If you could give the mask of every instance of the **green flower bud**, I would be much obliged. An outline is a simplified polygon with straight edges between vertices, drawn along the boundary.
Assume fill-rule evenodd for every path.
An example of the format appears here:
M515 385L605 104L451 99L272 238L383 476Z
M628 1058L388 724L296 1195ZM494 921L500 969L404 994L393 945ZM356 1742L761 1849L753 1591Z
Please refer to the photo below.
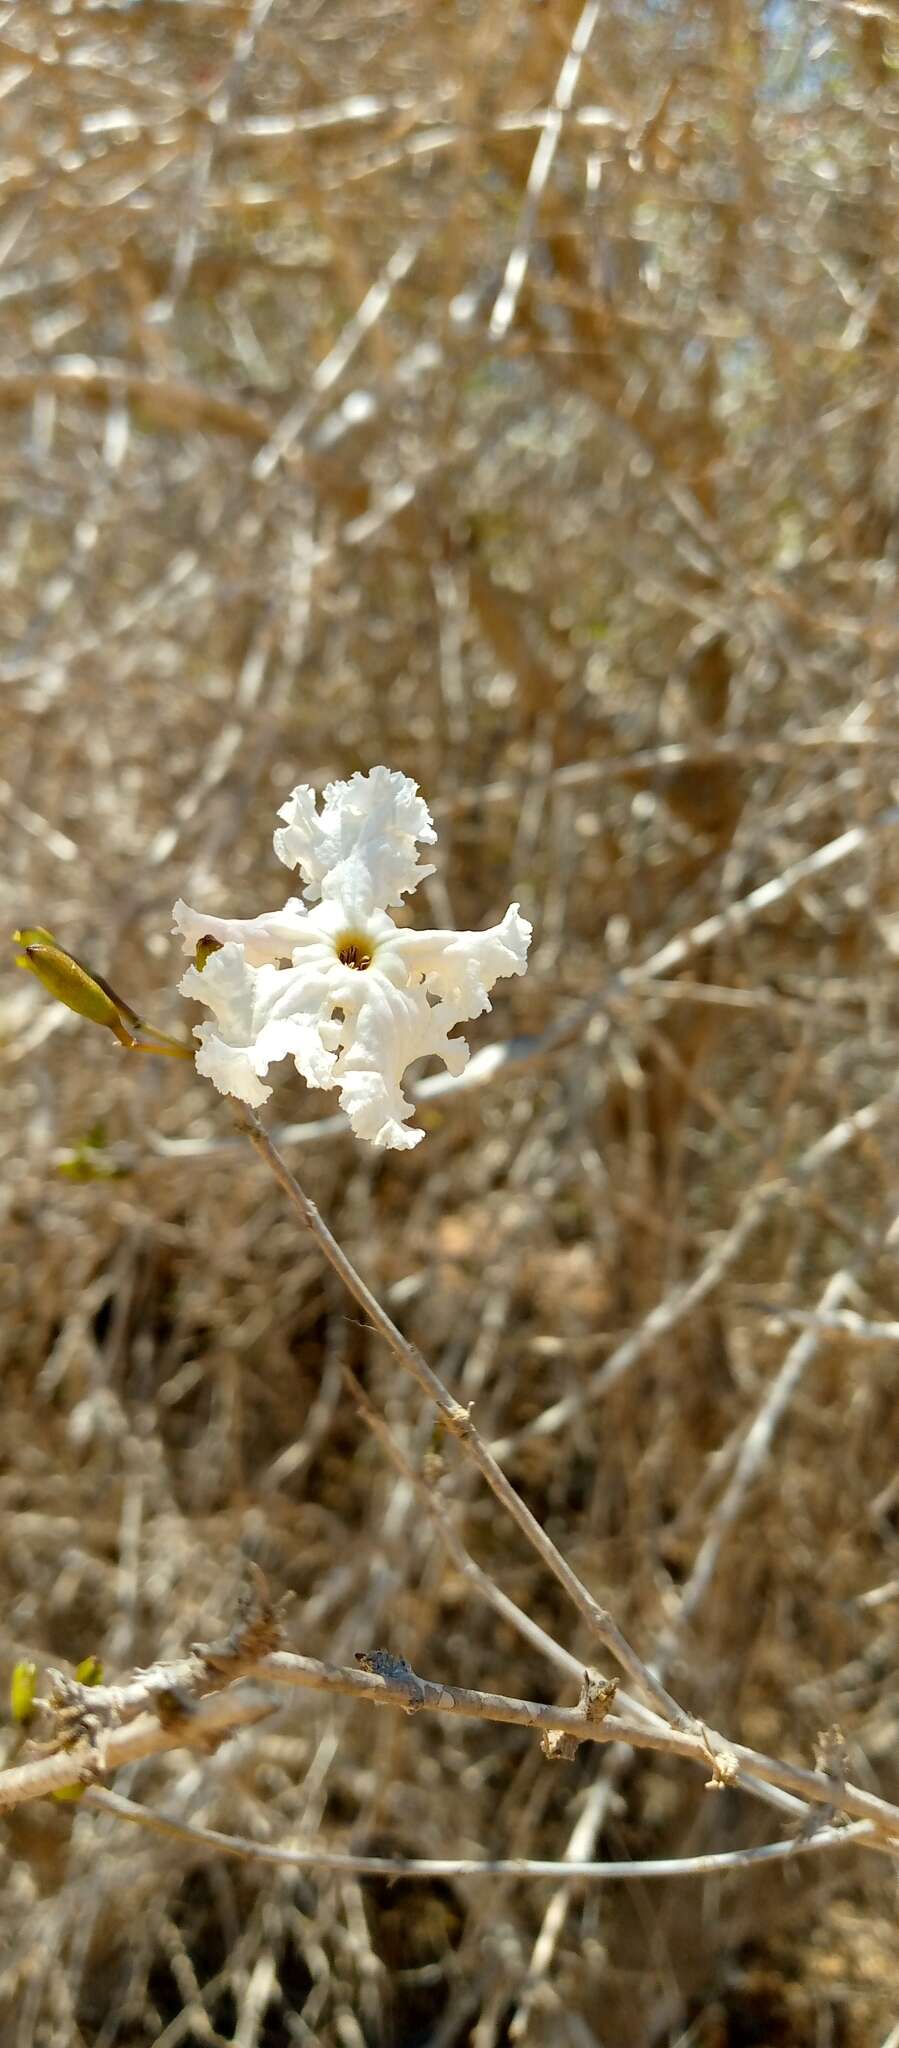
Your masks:
M101 1660L91 1653L80 1661L76 1669L75 1676L77 1681L83 1685L94 1686L101 1684L103 1680L104 1668Z
M27 1726L33 1716L38 1682L38 1668L31 1660L19 1660L14 1667L10 1687L10 1709L13 1720L23 1726Z
M106 982L104 978L85 966L58 944L50 933L39 927L17 930L12 936L24 950L16 956L16 964L33 973L52 996L74 1012L112 1031L119 1042L130 1049L134 1043L134 1031L141 1024L137 1014Z
M212 953L221 950L221 943L210 935L205 935L198 940L195 949L193 963L197 970L201 973Z

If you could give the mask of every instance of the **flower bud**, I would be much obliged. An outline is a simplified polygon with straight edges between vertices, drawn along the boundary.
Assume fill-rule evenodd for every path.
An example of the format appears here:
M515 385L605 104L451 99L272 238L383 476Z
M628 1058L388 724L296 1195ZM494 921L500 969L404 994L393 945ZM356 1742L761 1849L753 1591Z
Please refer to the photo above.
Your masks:
M103 1683L104 1667L102 1662L95 1654L89 1654L78 1663L75 1673L76 1682L88 1686L95 1686Z
M40 927L17 930L12 936L23 949L16 957L16 964L33 973L52 996L74 1012L112 1031L119 1042L130 1048L134 1043L134 1031L141 1024L137 1014L110 986L102 977L84 965L59 945L51 933Z
M10 1687L10 1709L13 1721L23 1726L27 1726L34 1714L38 1680L38 1672L36 1664L29 1660L20 1660L14 1666Z
M203 936L197 941L194 952L193 963L198 972L202 972L210 956L221 949L221 942L208 934Z

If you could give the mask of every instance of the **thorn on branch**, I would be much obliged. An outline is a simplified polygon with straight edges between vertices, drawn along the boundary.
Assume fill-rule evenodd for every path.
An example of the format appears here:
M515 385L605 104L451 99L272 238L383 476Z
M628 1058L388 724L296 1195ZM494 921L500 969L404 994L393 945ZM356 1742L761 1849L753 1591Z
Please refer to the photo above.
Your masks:
M272 1601L264 1575L256 1564L250 1564L248 1578L239 1594L237 1621L224 1639L214 1643L193 1643L192 1652L210 1672L227 1675L261 1660L282 1645L284 1634L282 1617L284 1602L277 1607Z
M586 1719L593 1723L602 1721L614 1705L619 1686L618 1678L604 1678L598 1673L585 1668L578 1704Z
M603 1720L613 1705L618 1689L618 1680L605 1678L593 1671L585 1668L577 1705L585 1720L594 1724ZM570 1731L546 1730L541 1738L541 1751L549 1761L569 1762L574 1760L580 1747L580 1738Z
M109 1706L100 1706L91 1696L91 1685L52 1669L48 1674L51 1690L46 1698L34 1700L34 1706L53 1718L55 1726L46 1741L28 1741L27 1751L32 1759L48 1758L63 1754L72 1758L73 1779L52 1790L52 1797L58 1801L78 1800L84 1788L103 1776L105 1769L105 1738L113 1718Z
M472 1430L473 1401L464 1406L454 1401L448 1406L440 1406L440 1421L448 1433L460 1440L464 1440L470 1437Z
M836 1724L818 1734L815 1751L815 1768L829 1779L837 1793L844 1791L847 1767L849 1761L847 1741L843 1730Z
M712 1769L712 1776L705 1784L705 1789L721 1791L734 1787L739 1781L740 1767L738 1759L734 1753L725 1747L717 1751L713 1749L707 1731L703 1727L702 1732L703 1745Z
M45 1699L37 1700L35 1704L51 1715L55 1722L55 1733L46 1743L31 1746L46 1755L76 1747L82 1741L89 1743L94 1750L98 1749L101 1736L110 1725L113 1717L108 1706L97 1702L90 1685L52 1669L47 1674L51 1689Z
M814 1754L815 1767L829 1782L833 1795L830 1803L816 1810L812 1809L807 1817L802 1833L804 1839L811 1839L815 1831L824 1826L834 1825L838 1819L845 1791L849 1754L846 1738L841 1726L835 1724L818 1734Z

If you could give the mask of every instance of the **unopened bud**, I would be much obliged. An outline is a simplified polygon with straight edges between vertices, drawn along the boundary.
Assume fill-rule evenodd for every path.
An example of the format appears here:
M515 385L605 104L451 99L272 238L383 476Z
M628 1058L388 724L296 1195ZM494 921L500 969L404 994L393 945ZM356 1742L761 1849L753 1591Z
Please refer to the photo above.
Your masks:
M12 936L23 949L16 957L16 964L33 973L52 996L74 1012L112 1031L119 1042L130 1048L134 1043L134 1030L141 1022L129 1004L120 998L105 980L61 947L50 933L42 927L17 930Z
M75 1675L77 1682L87 1686L95 1686L103 1683L104 1669L102 1661L95 1654L89 1654L77 1664Z
M37 1665L29 1660L20 1660L14 1666L10 1687L10 1709L13 1721L26 1727L34 1715L38 1678Z
M193 964L201 973L211 955L221 949L221 943L210 935L205 935L198 940L195 948Z

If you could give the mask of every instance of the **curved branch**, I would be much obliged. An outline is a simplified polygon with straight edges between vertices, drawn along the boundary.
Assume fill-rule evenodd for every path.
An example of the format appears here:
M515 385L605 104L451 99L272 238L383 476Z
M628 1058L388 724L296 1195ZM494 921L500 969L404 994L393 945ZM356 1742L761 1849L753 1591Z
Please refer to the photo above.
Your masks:
M203 1846L237 1857L297 1870L325 1870L343 1875L430 1879L491 1877L548 1878L554 1882L637 1881L675 1877L712 1876L765 1864L786 1863L804 1855L858 1842L870 1832L868 1823L858 1822L846 1827L823 1827L813 1834L766 1845L691 1856L624 1862L562 1862L524 1858L390 1858L322 1849L297 1849L273 1845L160 1815L115 1792L96 1787L87 1791L84 1802L94 1809L192 1846Z

